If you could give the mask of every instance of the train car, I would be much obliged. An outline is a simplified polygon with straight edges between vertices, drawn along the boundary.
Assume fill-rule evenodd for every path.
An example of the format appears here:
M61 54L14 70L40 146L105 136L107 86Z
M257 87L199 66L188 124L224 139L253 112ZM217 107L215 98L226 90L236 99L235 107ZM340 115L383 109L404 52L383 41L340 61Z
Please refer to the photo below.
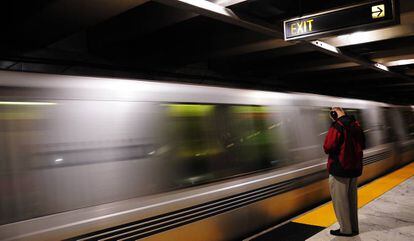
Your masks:
M181 240L202 241L239 239L250 233L289 218L329 198L325 155L322 149L322 144L330 125L329 112L331 106L341 106L361 123L367 139L367 148L364 152L364 173L359 179L360 185L414 159L414 112L410 106L396 106L370 101L297 93L284 93L149 81L52 75L0 71L0 240Z

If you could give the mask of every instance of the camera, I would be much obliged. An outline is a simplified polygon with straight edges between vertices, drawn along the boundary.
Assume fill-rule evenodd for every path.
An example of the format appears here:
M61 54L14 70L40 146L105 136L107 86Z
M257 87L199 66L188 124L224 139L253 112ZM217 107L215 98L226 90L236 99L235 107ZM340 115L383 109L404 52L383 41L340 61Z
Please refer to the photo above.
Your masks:
M330 116L333 120L337 120L338 116L337 112L335 111L330 111Z

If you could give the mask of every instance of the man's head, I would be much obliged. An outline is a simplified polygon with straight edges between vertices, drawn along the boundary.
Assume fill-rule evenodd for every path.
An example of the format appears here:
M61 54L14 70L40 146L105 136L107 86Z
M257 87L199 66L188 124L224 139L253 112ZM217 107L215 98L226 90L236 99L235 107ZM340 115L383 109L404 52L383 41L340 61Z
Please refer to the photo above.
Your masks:
M345 115L345 111L340 107L332 107L331 110L330 115L331 119L335 121L337 119Z

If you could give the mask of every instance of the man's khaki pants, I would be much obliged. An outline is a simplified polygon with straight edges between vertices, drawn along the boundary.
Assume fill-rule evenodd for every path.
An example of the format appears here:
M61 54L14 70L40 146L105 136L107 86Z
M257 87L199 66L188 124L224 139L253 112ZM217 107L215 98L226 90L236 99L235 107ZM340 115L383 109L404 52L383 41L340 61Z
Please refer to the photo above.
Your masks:
M346 234L359 233L358 221L357 210L358 212L357 201L357 178L347 178L330 175L329 180L330 191L335 212L338 221L340 226L340 232Z

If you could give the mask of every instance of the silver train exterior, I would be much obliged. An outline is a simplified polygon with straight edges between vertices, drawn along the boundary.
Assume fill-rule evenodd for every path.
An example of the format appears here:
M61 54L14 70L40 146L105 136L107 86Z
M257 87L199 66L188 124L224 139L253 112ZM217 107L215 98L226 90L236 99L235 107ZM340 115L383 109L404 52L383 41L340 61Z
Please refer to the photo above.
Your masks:
M364 173L358 182L363 183L413 160L414 115L411 107L393 106L377 102L295 93L283 93L131 80L51 75L2 71L0 75L0 158L0 240L190 240L194 241L233 240L285 219L329 198L327 184L326 157L321 148L330 123L328 112L330 106L341 106L361 122L366 135L368 147L364 153Z

